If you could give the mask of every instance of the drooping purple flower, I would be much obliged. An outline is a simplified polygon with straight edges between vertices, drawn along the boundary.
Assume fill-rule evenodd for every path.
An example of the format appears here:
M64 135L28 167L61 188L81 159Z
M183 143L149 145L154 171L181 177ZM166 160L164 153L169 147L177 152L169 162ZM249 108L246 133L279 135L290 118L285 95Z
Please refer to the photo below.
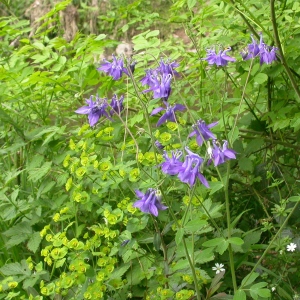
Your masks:
M128 70L124 67L124 63L122 58L118 59L113 55L113 60L114 61L110 62L104 59L100 67L96 69L99 71L103 71L113 77L114 80L117 80L121 78L123 73L123 71L126 75L130 75L128 74Z
M252 44L251 42L248 46L248 52L242 53L241 53L243 60L246 60L254 58L260 53L260 47L262 44L262 36L261 34L260 44L257 44L257 43L252 34L251 33Z
M178 150L171 152L171 158L168 156L166 150L165 152L164 150L163 157L165 160L161 165L162 172L166 174L173 175L177 175L178 173L181 169L183 163L178 159L182 156L182 152Z
M201 174L200 169L201 166L204 160L197 154L190 151L186 146L185 149L188 154L187 156L186 154L185 160L182 165L178 173L178 177L181 181L190 185L190 187L194 186L195 182L197 177L203 185L209 188L209 185L205 177Z
M227 65L229 61L234 62L237 60L227 55L227 52L231 51L231 47L229 47L224 50L225 51L220 50L218 54L216 54L215 49L208 49L207 52L207 57L202 60L205 60L211 65L215 64L217 66L225 66Z
M165 100L167 100L171 92L171 83L172 75L170 74L163 74L159 76L152 75L154 76L149 77L149 79L147 83L150 87L149 89L142 91L145 93L151 91L153 91L153 99L162 98Z
M175 68L179 66L179 64L174 61L170 63L168 58L165 63L161 57L160 66L155 70L161 74L164 74L169 75L167 74L174 75L179 75Z
M117 96L117 95L114 94L111 101L110 106L113 109L110 112L111 117L114 113L115 113L119 115L124 108L123 104L124 98L124 96L122 95L119 100Z
M209 163L213 160L215 166L217 166L224 163L226 161L232 159L236 159L236 155L235 157L236 152L234 150L230 149L227 148L228 142L225 140L223 144L222 148L218 146L215 140L213 140L213 147L211 155L211 160L210 158Z
M202 120L198 120L196 124L193 125L193 127L194 131L187 137L191 137L195 135L196 135L196 140L199 146L201 146L202 145L204 140L208 140L209 138L216 139L215 135L209 130L209 129L217 125L218 123L219 122L215 122L208 125Z
M245 53L241 53L244 61L245 60L252 59L259 56L260 58L260 64L262 65L263 63L270 64L275 60L277 59L276 56L276 51L279 50L275 47L272 47L265 44L263 40L262 33L260 33L260 38L259 45L256 41L253 36L252 34L251 37L252 41L253 42L248 45L248 51Z
M89 123L91 127L95 125L102 116L104 116L111 120L110 116L108 114L106 111L107 105L108 107L107 99L105 98L99 98L97 94L95 102L93 100L93 95L92 97L91 95L89 99L86 99L86 104L87 102L88 106L84 106L76 110L75 112L79 114L86 114L88 115Z
M159 190L151 188L149 188L145 194L144 194L138 190L135 191L137 196L140 200L136 201L133 205L133 207L135 207L139 208L142 212L147 213L149 213L155 216L158 216L158 210L164 210L168 208L168 207L163 205L161 202L161 195Z
M156 108L151 112L151 116L152 116L160 112L161 111L165 110L166 112L161 116L156 125L157 127L159 126L168 120L168 121L175 122L176 122L175 112L179 110L179 111L183 111L186 109L184 105L179 104L171 105L166 101L163 101L166 106L166 108L160 107Z

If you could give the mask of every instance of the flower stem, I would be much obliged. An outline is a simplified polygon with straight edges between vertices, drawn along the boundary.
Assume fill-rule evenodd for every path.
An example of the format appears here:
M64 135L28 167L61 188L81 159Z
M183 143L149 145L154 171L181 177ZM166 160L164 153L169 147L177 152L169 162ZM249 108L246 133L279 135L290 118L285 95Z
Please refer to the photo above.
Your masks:
M230 167L230 163L228 161L227 166L227 171L225 183L224 187L225 195L226 214L227 222L228 235L228 239L231 238L231 220L230 213L229 194L228 188L229 184ZM235 293L237 290L237 286L236 279L234 261L232 248L230 243L228 248L230 265L232 280L234 291Z

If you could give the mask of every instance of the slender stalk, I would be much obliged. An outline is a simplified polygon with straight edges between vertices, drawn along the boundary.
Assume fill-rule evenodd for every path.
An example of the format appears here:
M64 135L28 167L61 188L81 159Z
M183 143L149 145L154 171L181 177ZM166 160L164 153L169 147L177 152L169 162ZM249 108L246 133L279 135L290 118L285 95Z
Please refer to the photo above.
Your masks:
M185 252L187 258L191 269L195 287L197 298L197 300L201 300L201 296L199 288L197 281L197 278L194 266L188 251L185 240L183 237L182 241L184 246Z
M270 0L271 20L273 28L274 34L275 43L278 49L281 61L286 73L290 80L294 90L296 93L298 97L297 102L300 102L300 91L293 75L288 65L284 55L279 36L276 20L275 9L275 0Z
M229 194L228 188L229 184L230 164L231 163L227 163L227 175L224 187L225 195L226 215L227 221L228 239L231 237L231 220L230 213ZM235 292L237 291L237 287L235 271L233 253L232 248L230 243L228 248L230 265L232 280L234 291Z

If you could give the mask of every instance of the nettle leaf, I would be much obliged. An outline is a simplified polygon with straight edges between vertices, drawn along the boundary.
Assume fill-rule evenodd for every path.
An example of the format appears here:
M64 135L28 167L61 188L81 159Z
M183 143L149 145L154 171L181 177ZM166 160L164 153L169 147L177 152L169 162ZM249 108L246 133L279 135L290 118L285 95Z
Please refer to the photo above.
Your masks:
M27 244L27 248L31 251L35 253L37 250L40 244L42 239L39 232L35 232L35 233L31 235L29 240Z
M30 180L34 182L36 182L46 175L50 170L52 165L52 162L46 162L39 168L30 169L28 172L29 173L28 180Z
M4 275L7 276L24 275L28 276L32 273L31 272L28 267L26 260L22 260L21 263L13 263L7 264L0 268L0 272Z
M118 268L114 270L112 274L111 273L109 279L118 279L122 277L125 272L129 269L131 265L130 263L125 263L127 264L124 264Z

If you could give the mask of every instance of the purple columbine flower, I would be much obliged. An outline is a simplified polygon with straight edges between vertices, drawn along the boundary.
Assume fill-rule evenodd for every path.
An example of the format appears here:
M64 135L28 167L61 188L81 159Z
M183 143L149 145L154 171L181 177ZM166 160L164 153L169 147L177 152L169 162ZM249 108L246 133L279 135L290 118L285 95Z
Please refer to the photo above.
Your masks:
M215 166L217 166L224 163L226 161L232 159L236 159L236 153L234 150L230 149L227 148L228 142L225 140L222 147L218 146L215 140L213 140L213 147L211 150L211 154L210 156L211 158L208 163L211 164L209 163L213 160Z
M175 68L179 66L179 64L174 61L170 63L168 58L165 63L161 57L160 66L155 70L161 74L164 74L169 75L167 74L174 75L179 75Z
M168 120L172 122L176 122L175 111L183 111L186 109L184 105L178 104L176 104L172 106L166 101L163 101L166 106L166 109L162 107L155 108L151 113L151 117L152 116L158 113L163 110L167 111L161 116L156 125L157 127L159 126Z
M118 59L113 55L113 60L114 61L110 62L104 59L102 64L101 65L97 70L99 71L103 71L113 77L114 80L117 80L121 78L123 73L123 72L127 75L129 75L127 70L124 66L124 63L122 58Z
M117 96L117 95L114 94L111 101L110 106L113 109L110 112L111 117L114 113L115 113L119 115L120 115L121 112L124 108L123 104L124 98L124 96L122 95L119 100Z
M227 52L231 51L231 50L230 46L223 51L220 50L218 54L216 54L215 49L211 49L207 50L207 57L203 59L206 60L207 60L208 64L212 65L214 64L217 66L225 66L227 65L229 61L234 62L237 60L227 55Z
M258 56L260 57L260 64L262 65L263 63L270 64L275 60L277 59L276 56L276 51L279 50L275 47L271 47L265 44L262 37L262 33L260 33L260 38L259 45L256 41L253 36L252 34L251 37L252 41L253 42L248 45L248 51L245 53L241 53L243 60L253 59L254 58Z
M135 191L137 196L140 200L136 201L133 205L133 207L135 207L139 208L142 212L147 213L149 213L157 217L158 215L158 210L164 210L168 208L168 207L163 205L161 202L161 195L159 190L151 188L149 188L145 194L144 194L138 190Z
M187 156L186 154L185 160L182 165L179 172L178 173L178 178L183 182L189 184L191 188L195 183L197 178L200 180L203 185L209 188L209 185L207 181L200 171L200 168L204 160L197 154L190 151L186 146L185 149L188 154Z
M165 160L161 165L162 172L166 174L173 175L177 175L181 169L183 163L178 159L182 156L182 152L178 150L171 152L171 158L168 156L166 151L164 151L163 157Z
M87 102L88 106L84 106L76 110L75 112L79 114L86 114L88 115L89 123L91 127L95 125L102 116L104 116L111 120L111 119L107 112L106 111L107 105L108 107L107 99L105 98L99 98L97 94L96 99L95 103L93 100L93 95L92 97L91 95L89 99L86 99L86 104Z
M215 135L209 130L209 129L217 125L218 123L219 122L215 122L208 125L202 120L198 120L196 124L193 125L193 127L194 131L187 137L191 137L195 135L196 135L196 140L199 146L201 146L202 145L204 140L208 140L209 138L216 139Z
M158 76L152 75L147 82L147 83L150 87L149 89L142 91L145 93L151 91L153 91L153 99L162 98L165 100L167 100L171 92L171 83L172 75L170 74L163 74ZM152 73L156 73L154 72L152 71Z

